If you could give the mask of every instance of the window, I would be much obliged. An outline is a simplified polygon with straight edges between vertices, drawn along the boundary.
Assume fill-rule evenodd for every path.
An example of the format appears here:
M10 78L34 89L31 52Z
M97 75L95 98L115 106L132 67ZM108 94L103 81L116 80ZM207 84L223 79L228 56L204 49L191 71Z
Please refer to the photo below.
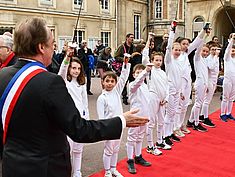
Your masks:
M13 34L13 28L11 27L0 27L0 35L1 35L5 32L11 32L9 33Z
M111 39L110 41L111 33L109 32L101 32L101 40L104 46L110 46L110 43Z
M79 45L81 42L85 37L85 31L81 30L77 30L73 31L75 32L75 39L74 39Z
M136 39L140 39L140 15L134 15L134 38Z
M80 6L80 4L81 6L83 2L82 1L84 0L74 0L74 5Z
M155 18L158 19L162 19L162 0L155 0Z
M201 17L196 17L193 22L193 38L195 38L201 30L203 28L204 24L204 19Z
M17 0L0 0L0 3L13 4L17 4Z
M109 0L100 0L101 4L101 8L104 10L109 10Z
M53 5L53 0L40 0L40 5Z

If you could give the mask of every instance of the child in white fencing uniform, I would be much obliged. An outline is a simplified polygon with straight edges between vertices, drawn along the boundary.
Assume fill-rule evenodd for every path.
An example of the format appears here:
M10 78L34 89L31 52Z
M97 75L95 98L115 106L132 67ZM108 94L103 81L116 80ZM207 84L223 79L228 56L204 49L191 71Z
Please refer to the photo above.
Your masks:
M130 69L130 63L123 63L121 74L119 79L117 82L117 75L114 73L110 71L104 73L104 75L102 79L103 90L97 101L97 111L99 119L105 119L119 115L123 115L123 111L121 99L121 94L122 92L129 75ZM116 140L109 140L105 141L105 144L103 156L103 160L105 171L105 177L112 177L112 174L113 175L117 177L122 177L122 176L116 169L117 162L118 158L118 154L120 146L120 139Z
M223 96L221 104L221 113L220 117L223 121L227 122L228 119L235 120L235 119L231 114L232 109L233 105L233 101L235 100L235 44L235 33L234 33L230 35L229 43L226 49L224 57L224 71L223 90Z
M186 133L187 134L191 132L186 128L186 125L183 125L187 123L188 117L186 117L186 115L187 109L190 101L191 87L192 89L191 71L192 71L188 56L191 52L197 48L203 39L203 38L205 34L205 30L203 28L195 39L190 45L189 43L189 39L185 38L180 39L178 42L180 42L181 48L182 49L181 54L179 60L180 61L183 68L183 73L182 86L181 91L184 96L184 99L180 101L177 113L174 130L175 130L175 135L179 137L185 137L184 133Z
M168 96L169 87L168 86L168 79L166 74L161 68L163 61L164 56L163 53L159 52L154 52L151 57L151 61L154 65L154 66L151 71L151 76L149 79L149 84L148 82L149 87L150 97L150 122L148 123L147 134L147 141L148 143L147 152L152 154L155 155L159 155L163 153L157 149L171 149L171 146L167 145L163 140L163 138L165 138L164 132L165 116L165 106L167 102ZM153 138L153 129L156 124L157 126L157 141L156 145L154 145Z
M199 123L199 117L202 106L206 93L208 89L208 70L206 57L207 58L209 54L209 46L203 44L203 41L201 41L201 43L199 47L197 49L194 56L194 64L196 75L196 80L194 85L195 89L195 102L192 108L191 113L189 120L189 121L193 123L198 126L193 127L195 128L195 130L202 132L208 131Z
M173 132L174 124L176 117L176 112L179 104L179 100L184 98L184 97L181 92L182 80L183 71L183 67L180 61L179 62L179 57L181 54L181 47L179 43L177 42L173 43L175 32L176 25L172 21L171 29L169 35L168 44L166 50L165 61L166 72L168 79L169 89L169 93L168 104L166 109L165 126L165 136L164 140L166 144L171 145L173 145L171 139L175 141L180 141L174 134Z
M210 126L215 126L209 118L209 105L212 99L217 85L217 81L219 72L219 59L218 54L219 56L218 44L214 43L213 43L209 45L209 47L210 55L206 58L207 62L208 70L208 89L205 96L201 112L200 116L200 120L201 120L203 125ZM196 124L194 124L194 129L196 129Z
M130 104L130 109L134 109L136 108L141 110L136 114L142 116L149 117L149 106L150 106L149 102L150 96L147 84L144 83L145 78L148 76L151 69L151 66L146 65L146 69L143 64L137 64L133 69L133 76L135 80L129 84ZM151 166L151 163L147 162L142 156L141 152L142 148L143 139L146 132L146 125L138 127L128 129L127 144L126 143L127 148L128 164L128 169L129 173L134 174L136 173L136 168L135 170L134 162L143 166ZM134 160L133 157L134 153L135 155Z
M85 78L83 66L80 60L76 57L72 57L74 48L68 48L67 54L61 65L60 69L58 74L61 75L64 80L66 84L66 86L77 108L81 114L81 117L87 119L88 121L89 117L88 103L87 94L85 80ZM81 171L81 165L83 148L84 144L80 143L73 142L69 137L68 140L70 144L72 161L72 165L73 177L80 177L82 176Z

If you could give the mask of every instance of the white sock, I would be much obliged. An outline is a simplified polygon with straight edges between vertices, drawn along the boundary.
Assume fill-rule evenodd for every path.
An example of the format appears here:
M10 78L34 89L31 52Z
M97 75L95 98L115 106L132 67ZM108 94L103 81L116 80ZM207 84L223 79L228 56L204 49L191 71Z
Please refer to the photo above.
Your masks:
M135 154L136 156L140 156L141 154L142 146L142 142L138 142L136 143Z
M157 141L160 145L163 141L163 138L162 140L163 134L163 125L158 125L157 130Z
M127 150L127 153L128 159L133 159L134 150L134 146L131 144L133 143L127 142L126 146Z
M153 147L154 146L153 139L153 129L148 127L147 130L147 139L148 145L149 147Z
M111 157L111 161L110 166L111 168L115 167L116 168L118 157L118 152L114 152L112 156Z
M106 171L109 170L110 170L111 156L107 156L106 154L103 154L103 158L104 168Z
M228 115L231 114L233 105L233 101L229 101L228 104L228 108L227 113Z

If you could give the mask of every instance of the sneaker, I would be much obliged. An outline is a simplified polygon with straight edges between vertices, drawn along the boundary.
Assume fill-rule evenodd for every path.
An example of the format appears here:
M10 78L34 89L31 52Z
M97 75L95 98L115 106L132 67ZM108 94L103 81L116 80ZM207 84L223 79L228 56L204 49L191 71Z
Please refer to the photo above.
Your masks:
M199 122L202 122L204 119L204 115L200 115L199 118Z
M129 159L127 162L128 166L128 172L132 174L136 174L136 170L134 164L134 160L133 159Z
M142 156L143 155L138 155L140 156L136 156L134 157L136 165L137 164L139 164L146 167L151 166L151 163L146 161Z
M194 123L195 122L190 122L189 119L186 126L190 128L191 127L193 127Z
M169 150L171 150L171 146L164 143L158 144L160 143L156 143L156 147L160 149Z
M164 141L167 145L172 146L173 144L173 143L170 138L170 136L167 137L166 138L165 136Z
M106 170L108 171L105 171L105 173L104 177L112 177L112 174L110 170Z
M151 154L156 155L157 155L157 156L162 154L162 152L156 148L154 147L150 147L148 146L146 151Z
M228 119L233 120L235 120L235 119L231 114L227 114L229 115L226 115Z
M199 123L197 126L194 124L194 128L192 129L202 132L207 132L208 130Z
M172 134L170 137L170 139L176 142L180 142L180 139L176 136L174 135L176 134Z
M220 119L225 122L227 122L227 115L223 114L225 115L220 115Z
M112 169L110 170L112 175L116 177L123 177L123 175L115 169L113 171Z
M215 124L211 122L212 121L208 118L205 118L202 122L203 125L209 127L214 128L215 126Z
M182 126L181 129L181 130L184 134L188 134L192 132L188 129L187 128L186 126Z
M82 177L82 175L80 171L76 171L76 173L75 171L72 177Z
M180 130L175 130L174 133L175 136L180 137L185 137L184 133Z

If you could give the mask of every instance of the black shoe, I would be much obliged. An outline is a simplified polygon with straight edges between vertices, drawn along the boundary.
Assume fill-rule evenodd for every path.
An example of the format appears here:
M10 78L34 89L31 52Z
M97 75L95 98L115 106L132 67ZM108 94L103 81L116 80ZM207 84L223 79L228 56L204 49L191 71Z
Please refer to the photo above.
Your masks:
M164 140L166 144L172 146L173 144L173 143L170 138L170 136L166 137L165 136Z
M151 166L151 163L146 161L142 156L142 155L138 156L135 156L134 160L135 158L135 163L138 164L139 164L146 167Z
M233 120L235 120L235 119L231 114L227 114L229 115L226 115L228 119Z
M93 94L91 91L87 91L88 96L89 95L93 95Z
M192 129L202 132L207 132L208 130L199 123L197 126L194 124L194 128Z
M136 174L136 170L134 164L134 160L132 159L130 159L127 161L128 165L128 172L132 174Z
M170 136L171 140L172 140L176 142L180 142L180 139L176 136L173 134Z
M199 118L199 122L202 122L204 119L204 115L200 115Z
M227 115L223 114L225 115L220 115L220 119L225 122L227 122Z
M194 126L194 122L190 122L189 119L186 126L190 128Z
M162 142L161 144L160 144L156 142L156 147L159 149L170 150L171 148L172 147L167 144Z
M209 127L214 128L215 127L215 123L214 125L209 118L205 118L202 122L203 125Z
M129 104L127 100L128 99L123 99L123 104L128 105Z

